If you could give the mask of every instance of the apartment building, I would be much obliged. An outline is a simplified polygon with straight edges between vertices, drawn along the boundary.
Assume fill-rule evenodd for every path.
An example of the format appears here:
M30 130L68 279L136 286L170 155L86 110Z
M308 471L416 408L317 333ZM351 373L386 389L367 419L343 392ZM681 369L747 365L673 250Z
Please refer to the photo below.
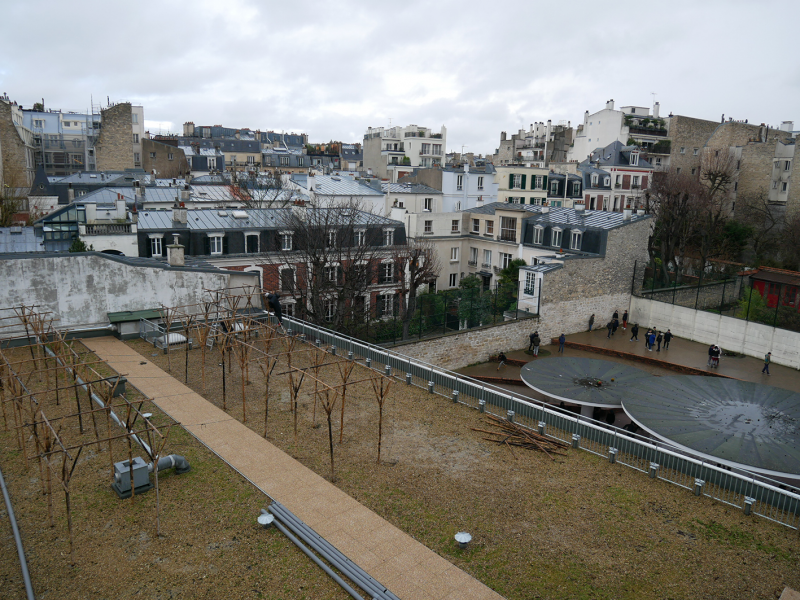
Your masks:
M429 128L415 125L405 127L375 128L369 127L364 136L363 144L364 168L379 178L395 183L404 176L411 174L414 167L427 167L442 166L445 160L446 144L446 127L443 125L438 133Z

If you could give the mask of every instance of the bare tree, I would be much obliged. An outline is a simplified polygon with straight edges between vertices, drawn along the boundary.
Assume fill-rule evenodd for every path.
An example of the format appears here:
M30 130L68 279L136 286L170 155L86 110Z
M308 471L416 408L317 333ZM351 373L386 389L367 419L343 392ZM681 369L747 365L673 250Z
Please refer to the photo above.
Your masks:
M278 170L264 172L252 171L238 171L231 173L231 182L228 187L232 198L240 202L247 208L282 208L291 205L297 196L297 192L285 183L283 178Z
M737 196L736 219L751 228L750 249L752 253L751 257L756 264L762 264L766 257L774 257L777 252L782 237L781 232L787 222L785 211L785 207L770 203L766 190L750 195L741 195Z
M417 294L420 287L437 278L441 269L438 258L438 253L433 243L426 239L409 238L407 245L397 246L392 254L392 259L398 270L400 279L400 315L403 325L403 339L408 339L411 321L417 309Z
M285 211L278 226L281 231L276 252L268 254L267 260L272 264L292 266L279 274L280 294L294 298L300 314L309 321L340 331L351 331L364 322L365 297L375 283L377 263L384 259L391 259L394 246L386 246L381 226L397 223L366 211L360 198L351 198L345 201L318 196L315 208L296 203L290 211ZM393 277L383 283L395 282Z
M691 233L691 223L689 219L689 208L692 196L697 193L697 181L687 176L679 174L675 169L662 173L655 173L650 192L650 210L654 217L650 243L651 255L661 256L664 281L669 281L669 263L674 265L677 278L680 282L686 249Z

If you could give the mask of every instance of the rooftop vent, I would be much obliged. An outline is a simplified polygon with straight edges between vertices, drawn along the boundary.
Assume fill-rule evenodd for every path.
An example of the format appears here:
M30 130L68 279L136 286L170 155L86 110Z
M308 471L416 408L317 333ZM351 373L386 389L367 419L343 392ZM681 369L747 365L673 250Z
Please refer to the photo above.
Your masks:
M227 211L221 210L222 211L218 211L218 216L223 217L227 217L228 215Z
M247 212L242 210L235 210L232 212L232 216L236 219L247 219L249 216Z

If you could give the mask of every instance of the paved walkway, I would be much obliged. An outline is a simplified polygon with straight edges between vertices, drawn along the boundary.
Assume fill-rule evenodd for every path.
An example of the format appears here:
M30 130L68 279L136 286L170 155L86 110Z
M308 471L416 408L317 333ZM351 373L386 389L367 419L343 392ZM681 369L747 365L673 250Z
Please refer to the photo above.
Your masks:
M265 493L285 506L378 581L403 600L502 600L501 596L386 521L178 381L116 338L88 338L81 341L143 393L152 398L158 407L178 422L221 458Z
M630 327L626 330L619 329L609 340L606 329L568 335L566 341L589 345L599 348L607 348L650 359L654 358L665 362L713 372L745 381L755 382L796 391L800 388L800 372L792 368L774 364L770 365L770 376L761 373L764 361L753 357L721 357L719 368L711 369L707 367L708 355L708 345L679 338L673 338L667 351L663 347L659 353L655 348L650 352L645 348L644 339L645 329L639 331L639 341L631 341ZM557 346L549 346L549 350L557 350ZM566 346L565 355L569 355L570 349Z

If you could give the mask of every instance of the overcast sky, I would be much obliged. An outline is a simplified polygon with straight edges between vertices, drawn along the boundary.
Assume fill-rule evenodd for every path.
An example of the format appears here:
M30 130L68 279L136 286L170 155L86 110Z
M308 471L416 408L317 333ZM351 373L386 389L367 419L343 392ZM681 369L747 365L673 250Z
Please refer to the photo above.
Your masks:
M43 97L47 108L82 111L94 104L126 100L143 105L150 132L181 132L183 123L308 133L311 141L360 141L367 127L414 124L434 128L447 127L447 149L491 153L497 147L501 130L511 133L536 121L582 121L584 111L596 112L612 97L617 106L652 106L655 97L662 111L714 120L727 117L774 125L789 119L800 129L800 0L630 2L449 1L380 3L339 0L335 2L221 0L115 2L3 0L0 13L0 90L27 108Z

